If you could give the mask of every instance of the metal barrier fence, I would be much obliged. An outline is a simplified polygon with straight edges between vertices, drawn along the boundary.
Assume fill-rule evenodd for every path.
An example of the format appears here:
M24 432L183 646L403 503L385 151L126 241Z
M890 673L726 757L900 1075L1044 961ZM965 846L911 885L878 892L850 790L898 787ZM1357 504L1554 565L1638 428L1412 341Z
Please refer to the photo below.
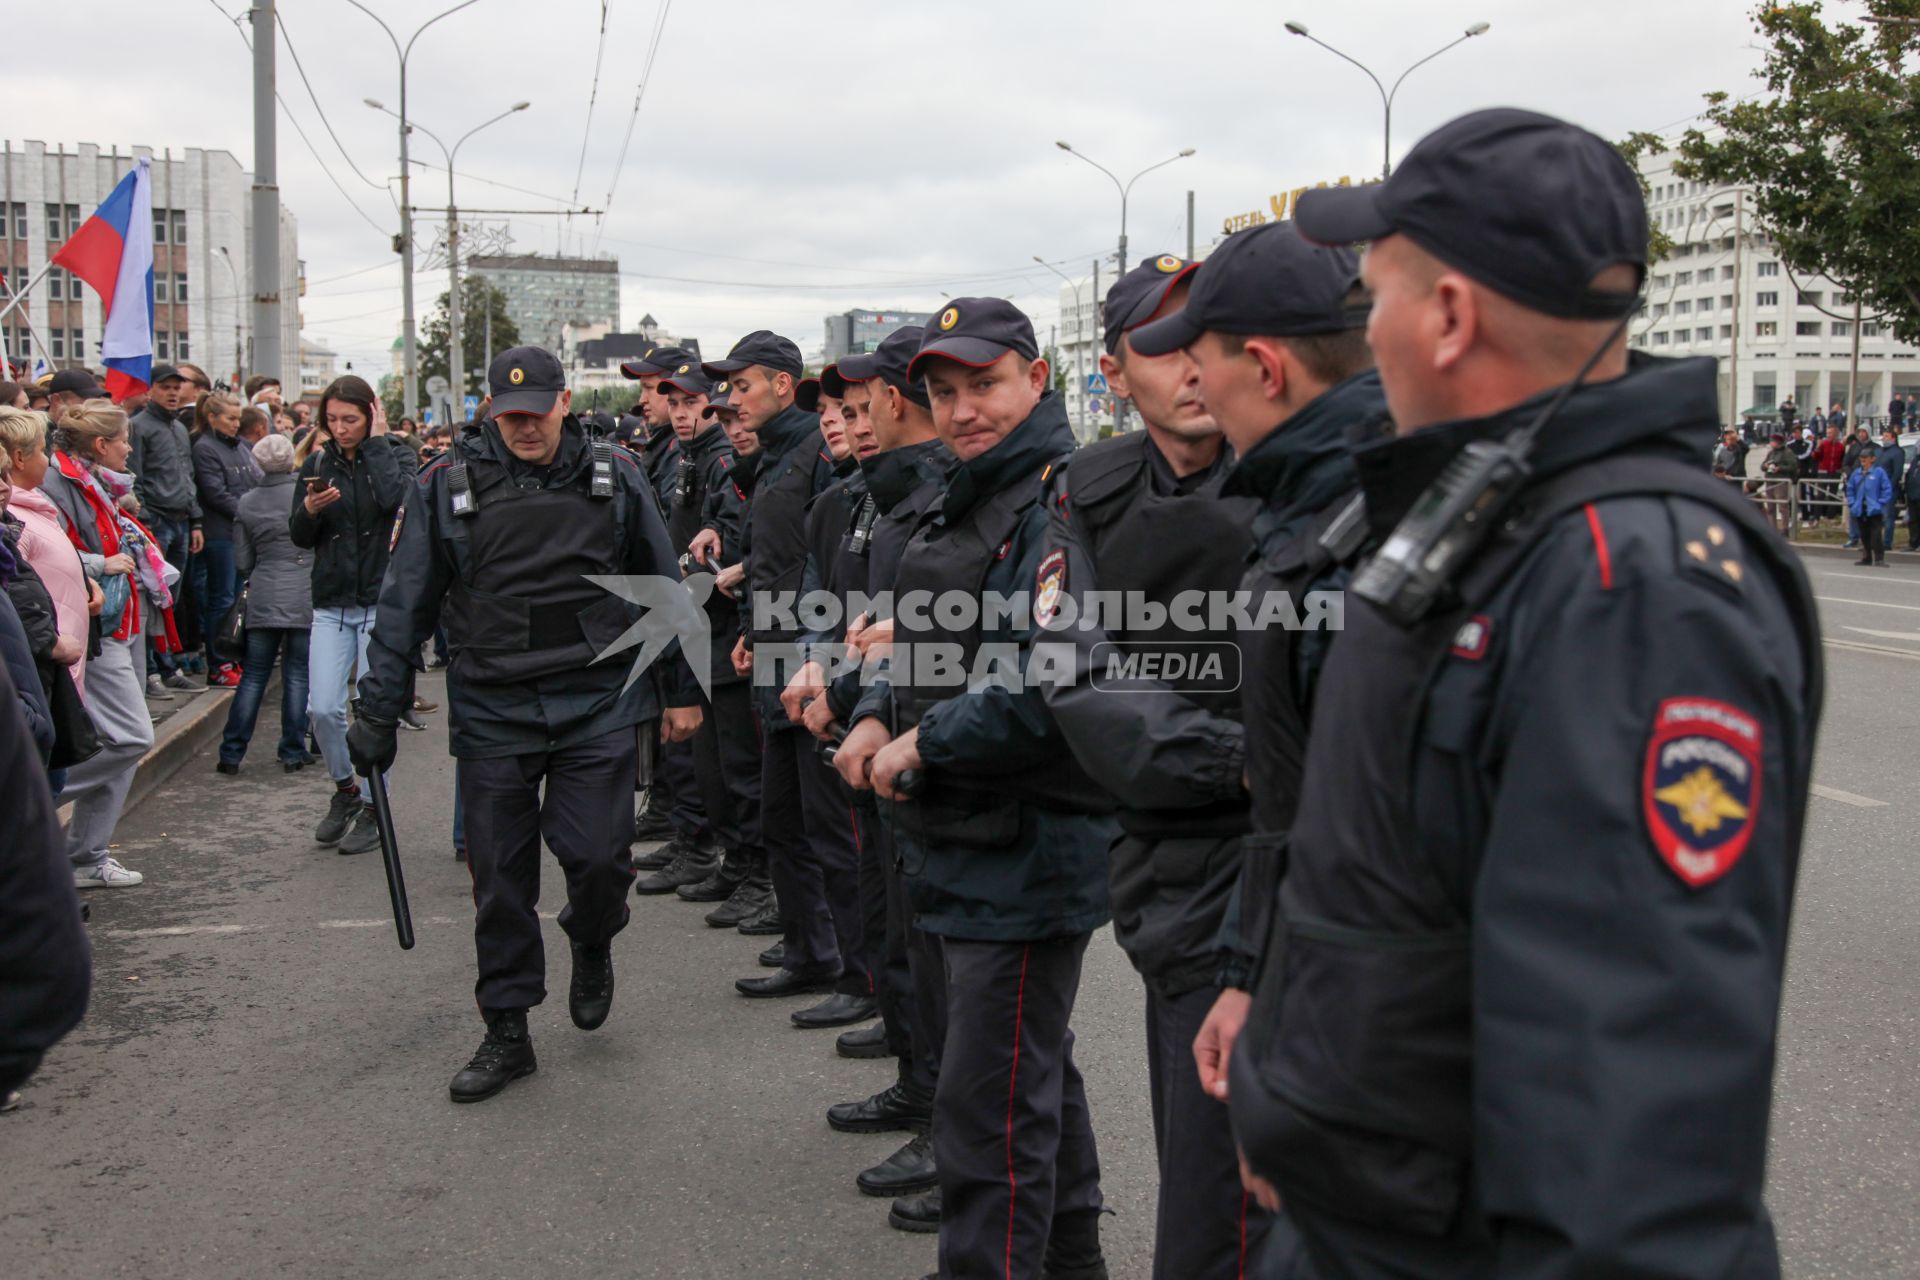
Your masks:
M1727 482L1741 485L1775 527L1788 537L1797 537L1804 527L1816 525L1846 530L1848 519L1844 477L1776 481L1731 479ZM1905 504L1897 497L1890 515L1896 522Z

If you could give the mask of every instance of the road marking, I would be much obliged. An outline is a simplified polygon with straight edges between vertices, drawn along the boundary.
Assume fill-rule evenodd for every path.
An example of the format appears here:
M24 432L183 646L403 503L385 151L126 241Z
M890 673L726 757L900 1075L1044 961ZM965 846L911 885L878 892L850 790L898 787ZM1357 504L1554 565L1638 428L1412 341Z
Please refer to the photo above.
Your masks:
M1880 639L1904 641L1920 641L1920 632L1889 631L1872 629L1850 625L1845 625L1842 629Z
M1842 579L1906 585L1920 586L1920 579L1888 575L1865 575L1837 572L1816 571L1812 576L1823 579Z
M1829 647L1857 652L1894 656L1920 662L1920 650L1902 649L1885 646L1863 644L1823 637L1823 644Z
M218 925L197 925L104 930L105 936L127 938L154 937L174 937L249 933L263 930L266 926L222 924Z
M1886 608L1908 611L1920 612L1920 606L1846 598L1815 596L1816 600L1825 602Z
M1886 807L1888 802L1875 799L1816 783L1811 785L1810 789L1814 795L1860 808Z

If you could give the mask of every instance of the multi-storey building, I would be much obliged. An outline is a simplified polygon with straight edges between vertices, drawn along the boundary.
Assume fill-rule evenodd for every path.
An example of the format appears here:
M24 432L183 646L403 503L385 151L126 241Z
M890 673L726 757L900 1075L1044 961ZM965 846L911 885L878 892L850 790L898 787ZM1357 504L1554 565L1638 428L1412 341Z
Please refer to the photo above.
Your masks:
M865 354L875 349L881 340L902 327L927 325L932 317L931 313L897 310L860 310L856 309L825 318L825 339L822 358L823 364L833 364L851 354Z
M520 342L556 351L561 347L564 326L606 324L611 332L619 329L619 269L616 257L583 258L532 254L478 256L467 259L467 272L485 278L506 296L508 313L516 323Z

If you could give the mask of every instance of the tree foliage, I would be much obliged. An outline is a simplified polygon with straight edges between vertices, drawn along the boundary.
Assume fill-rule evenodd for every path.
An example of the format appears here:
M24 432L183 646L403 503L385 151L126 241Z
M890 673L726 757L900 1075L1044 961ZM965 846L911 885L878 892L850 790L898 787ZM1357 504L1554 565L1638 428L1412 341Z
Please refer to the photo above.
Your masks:
M466 392L484 394L485 361L487 334L487 310L492 310L492 350L497 353L519 343L518 327L508 313L506 295L480 275L466 275L461 280L463 365L470 382ZM423 329L418 357L420 382L422 390L430 377L449 377L449 293L441 292Z
M1828 275L1861 300L1868 312L1881 312L1903 341L1920 343L1920 164L1920 77L1906 67L1920 52L1920 26L1897 21L1865 25L1828 21L1818 0L1761 6L1753 16L1754 27L1766 43L1766 59L1758 75L1766 90L1750 101L1737 101L1725 93L1707 94L1709 127L1690 129L1679 142L1675 173L1690 180L1742 184L1752 191L1759 226L1771 235L1783 260L1796 272ZM1866 0L1872 17L1920 20L1920 0Z

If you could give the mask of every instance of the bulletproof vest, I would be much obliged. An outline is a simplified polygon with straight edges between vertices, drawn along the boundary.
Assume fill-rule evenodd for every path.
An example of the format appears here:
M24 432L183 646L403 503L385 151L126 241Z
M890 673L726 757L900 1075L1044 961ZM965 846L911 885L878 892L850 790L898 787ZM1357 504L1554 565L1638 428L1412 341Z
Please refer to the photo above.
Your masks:
M454 470L464 469L465 502L461 503L461 481L449 478L454 531L467 545L460 572L449 591L442 614L454 652L453 673L474 683L514 683L587 666L639 616L636 608L583 577L621 573L624 556L619 525L622 505L611 492L595 497L592 466L564 488L543 488L530 478L517 484L505 465L468 454Z
M677 554L684 555L702 526L711 485L727 472L718 459L732 460L730 448L725 443L706 447L700 437L690 444L682 446L675 460L674 485L667 515L668 532Z
M770 601L781 593L798 593L808 555L806 507L814 495L814 479L818 453L808 442L793 448L771 473L761 475L752 491L749 516L751 545L747 563L751 595ZM760 627L746 619L754 643L780 643L796 641L799 629L772 625Z
M972 673L983 642L982 610L973 610L970 623L958 629L941 626L932 603L950 591L982 599L990 572L1003 556L1026 514L1040 501L1051 466L1042 466L991 495L951 525L923 520L906 547L895 577L895 654L912 653L901 646L957 645L959 669ZM1020 803L1071 812L1108 813L1112 803L1063 748L1056 759L1038 768L978 782L938 771L929 774L917 799L894 806L896 824L920 839L985 848L1005 848L1018 837ZM933 669L918 656L907 670L897 663L892 672L896 736L916 726L929 708L965 692L971 680L932 680ZM912 619L901 609L902 603L913 592L927 593Z
M1470 752L1448 706L1432 697L1434 680L1467 619L1507 581L1554 521L1587 503L1622 494L1677 494L1696 499L1743 528L1790 604L1809 663L1808 724L1817 722L1821 694L1814 606L1799 563L1738 490L1679 464L1629 455L1595 461L1526 492L1501 530L1459 579L1448 605L1404 628L1355 595L1346 600L1345 630L1317 690L1317 722L1336 725L1308 781L1337 779L1340 802L1304 804L1290 833L1272 852L1284 875L1285 845L1315 848L1317 865L1335 870L1318 886L1294 879L1281 894L1235 1070L1236 1132L1251 1124L1282 1197L1331 1214L1353 1215L1431 1237L1446 1233L1459 1216L1472 1149L1470 892L1478 867L1442 868L1423 845L1414 810L1414 762L1424 752ZM1347 926L1334 896L1353 883L1392 884L1402 925L1390 929ZM1462 786L1493 785L1478 772Z

